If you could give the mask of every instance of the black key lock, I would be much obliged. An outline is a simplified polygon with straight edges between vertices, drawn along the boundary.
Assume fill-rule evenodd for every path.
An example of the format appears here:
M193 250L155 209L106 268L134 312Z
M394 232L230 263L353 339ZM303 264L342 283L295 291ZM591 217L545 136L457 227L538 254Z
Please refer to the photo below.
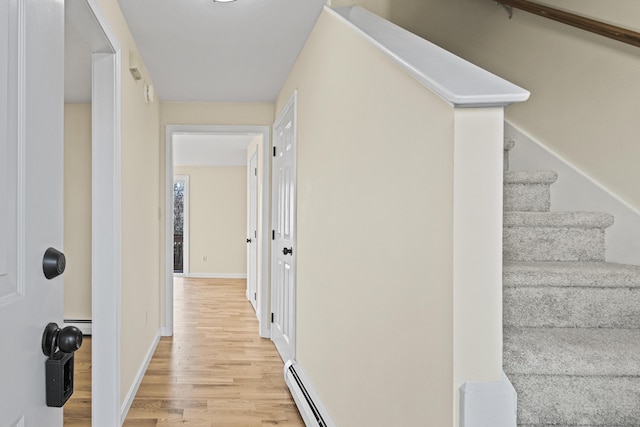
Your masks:
M50 247L45 252L43 259L43 271L46 278L50 280L56 277L64 272L66 267L66 259L64 254L54 248Z
M49 358L46 362L46 405L52 407L62 407L73 393L74 379L74 352L81 347L83 336L81 331L74 326L70 326L60 329L56 323L49 323L45 328L42 339L42 352Z

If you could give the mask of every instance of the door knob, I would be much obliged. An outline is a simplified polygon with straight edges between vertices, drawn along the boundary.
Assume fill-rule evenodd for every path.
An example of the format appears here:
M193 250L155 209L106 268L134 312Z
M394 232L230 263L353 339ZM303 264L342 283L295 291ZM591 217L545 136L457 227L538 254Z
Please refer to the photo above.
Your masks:
M66 267L66 259L64 254L54 248L50 247L45 252L43 259L43 270L44 274L47 279L52 279L56 277L64 272Z
M293 248L285 248L287 247L283 248L283 251L282 251L284 255L291 254L293 254Z
M253 240L249 238L247 239L246 240L247 243L251 243L252 241Z
M63 353L72 353L76 351L81 347L83 339L83 334L76 326L68 326L62 329L60 329L56 323L49 323L44 330L42 340L42 350L46 357L53 357L58 350Z

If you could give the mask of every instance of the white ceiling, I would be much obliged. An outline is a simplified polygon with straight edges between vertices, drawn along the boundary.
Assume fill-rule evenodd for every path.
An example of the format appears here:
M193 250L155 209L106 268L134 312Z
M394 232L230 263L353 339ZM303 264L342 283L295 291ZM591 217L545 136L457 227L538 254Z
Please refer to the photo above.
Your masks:
M250 134L246 135L194 134L174 134L173 139L173 162L174 166L247 166L247 148L250 142L255 138L260 136Z
M240 0L230 3L220 3L209 0L119 0L122 9L154 84L159 98L163 101L244 102L270 102L274 101L320 13L326 0Z

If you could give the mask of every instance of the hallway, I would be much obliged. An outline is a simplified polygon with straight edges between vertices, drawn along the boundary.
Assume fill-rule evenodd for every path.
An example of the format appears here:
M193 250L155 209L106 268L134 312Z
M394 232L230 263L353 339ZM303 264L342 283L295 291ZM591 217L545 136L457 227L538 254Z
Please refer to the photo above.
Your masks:
M176 278L174 282L175 308L174 337L165 337L161 339L131 408L124 426L241 426L245 427L271 425L303 426L283 379L283 364L271 341L259 338L257 319L245 295L245 280L231 279L190 279Z
M246 427L271 425L288 426L304 426L283 379L283 364L272 342L258 336L258 322L249 302L245 298L246 281L242 279L192 279L176 278L174 282L175 308L174 337L165 337L161 339L124 424L127 427L147 426Z

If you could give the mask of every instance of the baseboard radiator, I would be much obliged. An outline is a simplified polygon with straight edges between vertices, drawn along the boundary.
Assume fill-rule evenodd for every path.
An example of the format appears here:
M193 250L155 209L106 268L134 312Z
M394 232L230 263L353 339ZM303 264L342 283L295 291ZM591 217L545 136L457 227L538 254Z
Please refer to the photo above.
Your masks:
M336 427L303 371L297 363L293 361L287 361L285 365L284 376L285 374L285 381L289 389L301 415L305 423L306 427Z
M88 336L92 335L92 320L72 319L64 319L64 327L69 326L74 326L82 331L83 335Z

